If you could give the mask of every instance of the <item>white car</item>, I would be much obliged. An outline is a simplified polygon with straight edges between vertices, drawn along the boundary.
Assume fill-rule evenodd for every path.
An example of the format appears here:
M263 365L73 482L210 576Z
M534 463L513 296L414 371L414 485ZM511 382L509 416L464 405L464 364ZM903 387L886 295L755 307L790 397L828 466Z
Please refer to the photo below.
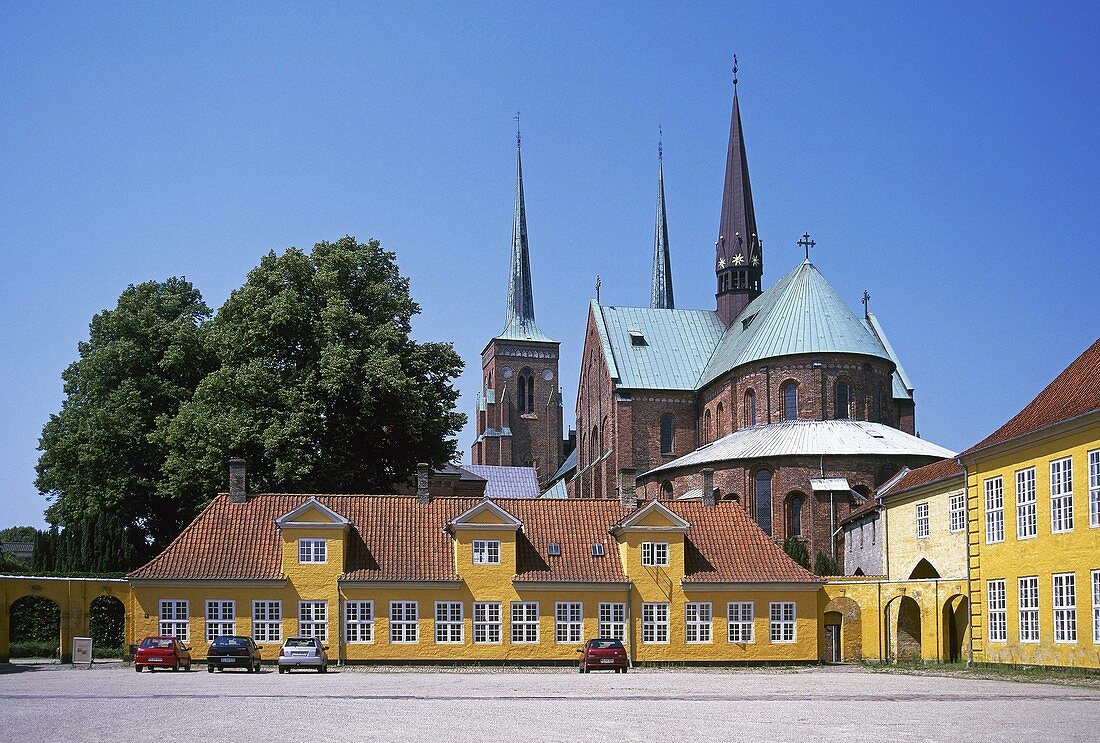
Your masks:
M279 673L287 672L294 668L313 668L322 673L327 671L328 661L325 651L329 648L316 638L310 637L291 637L286 639L279 651L277 662Z

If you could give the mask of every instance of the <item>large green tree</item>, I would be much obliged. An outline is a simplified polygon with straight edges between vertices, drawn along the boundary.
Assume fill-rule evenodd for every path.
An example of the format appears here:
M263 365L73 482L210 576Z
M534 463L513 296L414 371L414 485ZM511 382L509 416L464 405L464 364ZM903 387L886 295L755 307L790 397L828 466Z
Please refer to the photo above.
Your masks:
M49 522L71 527L106 511L137 530L142 540L161 546L178 533L179 514L176 504L159 492L161 473L167 454L167 427L185 401L190 400L200 381L215 367L216 359L203 339L204 325L212 313L197 289L182 277L133 285L123 291L115 308L98 313L91 321L89 340L79 343L79 358L63 372L65 398L60 412L51 416L41 435L36 485L53 502L46 511Z
M454 410L458 393L451 383L463 366L450 343L419 343L409 339L412 318L421 311L409 294L408 280L400 275L394 253L383 250L375 239L363 244L348 236L333 243L320 242L308 253L295 249L266 255L210 322L207 343L221 364L206 377L170 425L170 451L159 493L195 509L227 484L227 459L238 455L248 460L250 489L277 492L379 492L411 476L419 460L441 465L455 456L455 435L466 419Z

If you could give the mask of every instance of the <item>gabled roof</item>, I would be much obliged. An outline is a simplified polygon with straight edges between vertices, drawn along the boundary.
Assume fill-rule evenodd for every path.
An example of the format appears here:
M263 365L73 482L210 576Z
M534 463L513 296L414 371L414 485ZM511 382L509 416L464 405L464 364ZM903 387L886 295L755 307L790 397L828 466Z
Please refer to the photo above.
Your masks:
M654 500L630 514L624 516L621 520L611 527L611 531L616 534L633 531L660 531L685 532L690 529L691 524L673 512L659 501ZM641 522L647 519L652 515L658 515L666 521L668 525L654 526L641 525Z
M343 528L350 525L350 521L345 517L319 501L314 496L276 519L276 524L281 528L295 527L304 528L335 527ZM301 520L301 516L312 513L319 517L311 520Z
M523 528L522 522L504 508L486 499L476 504L451 520L446 526L449 531L462 528L481 529L494 529L515 531ZM477 519L482 513L487 513L494 519L488 522Z
M744 364L779 356L829 352L864 355L892 361L891 356L875 334L853 313L813 264L805 260L748 305L724 334L702 372L697 384L700 388L727 372Z
M483 496L490 498L530 498L539 496L539 487L536 470L532 467L491 465L462 464L460 468L487 482Z
M964 457L1006 442L1074 419L1100 409L1100 339L1097 339L1023 409L993 433L960 455Z
M947 458L942 460L908 471L888 490L884 489L879 493L882 498L891 498L927 485L958 480L958 485L962 487L964 470L955 458Z
M813 421L809 420L793 420L747 427L729 434L686 455L647 472L646 475L692 466L736 460L781 456L820 455L902 455L941 458L955 456L951 451L886 425L866 421L844 420Z
M605 306L592 302L592 308L611 377L618 381L618 387L628 389L694 390L697 379L725 328L715 312L711 311L643 308Z

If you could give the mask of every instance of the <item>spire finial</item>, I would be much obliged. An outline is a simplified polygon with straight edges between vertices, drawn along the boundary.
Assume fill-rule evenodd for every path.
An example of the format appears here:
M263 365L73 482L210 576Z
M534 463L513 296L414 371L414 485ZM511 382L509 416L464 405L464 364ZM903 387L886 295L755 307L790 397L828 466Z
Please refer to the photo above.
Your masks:
M871 296L867 290L865 289L863 293L861 301L864 307L865 318L869 316L869 303Z
M659 136L658 149L659 163L663 163L663 128L659 123Z
M600 291L602 283L601 277L598 273L595 280L596 300L598 306L600 303Z
M732 69L733 77L733 84L735 88L735 93L738 82L737 74L738 72L738 62L736 54L734 54L733 59L733 65Z
M521 145L520 113L518 110L513 118L516 123L516 137L517 149L519 149Z
M805 260L808 260L809 249L815 246L816 242L810 238L810 233L806 232L797 243L800 246L804 247L805 253Z

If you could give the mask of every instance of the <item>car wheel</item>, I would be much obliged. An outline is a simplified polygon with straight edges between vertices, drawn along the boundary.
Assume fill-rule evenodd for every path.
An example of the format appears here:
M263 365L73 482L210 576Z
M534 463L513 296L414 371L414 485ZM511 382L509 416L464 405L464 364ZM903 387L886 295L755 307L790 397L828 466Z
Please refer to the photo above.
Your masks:
M584 673L584 668L583 664L579 664L578 667L578 673Z
M134 667L136 672L140 673L142 670L142 666L136 663Z
M622 673L625 674L628 672L628 667L623 667L622 669Z
M325 664L322 664L319 668L319 673L324 673L328 670Z
M184 668L184 671L189 672L191 671L192 665L190 661L188 661Z
M214 673L215 668L211 665L208 665L207 669L208 671L208 673Z
M180 669L180 664L177 660L172 667L172 671L177 673Z
M254 664L249 664L246 670L247 670L248 673L254 673L256 669Z

